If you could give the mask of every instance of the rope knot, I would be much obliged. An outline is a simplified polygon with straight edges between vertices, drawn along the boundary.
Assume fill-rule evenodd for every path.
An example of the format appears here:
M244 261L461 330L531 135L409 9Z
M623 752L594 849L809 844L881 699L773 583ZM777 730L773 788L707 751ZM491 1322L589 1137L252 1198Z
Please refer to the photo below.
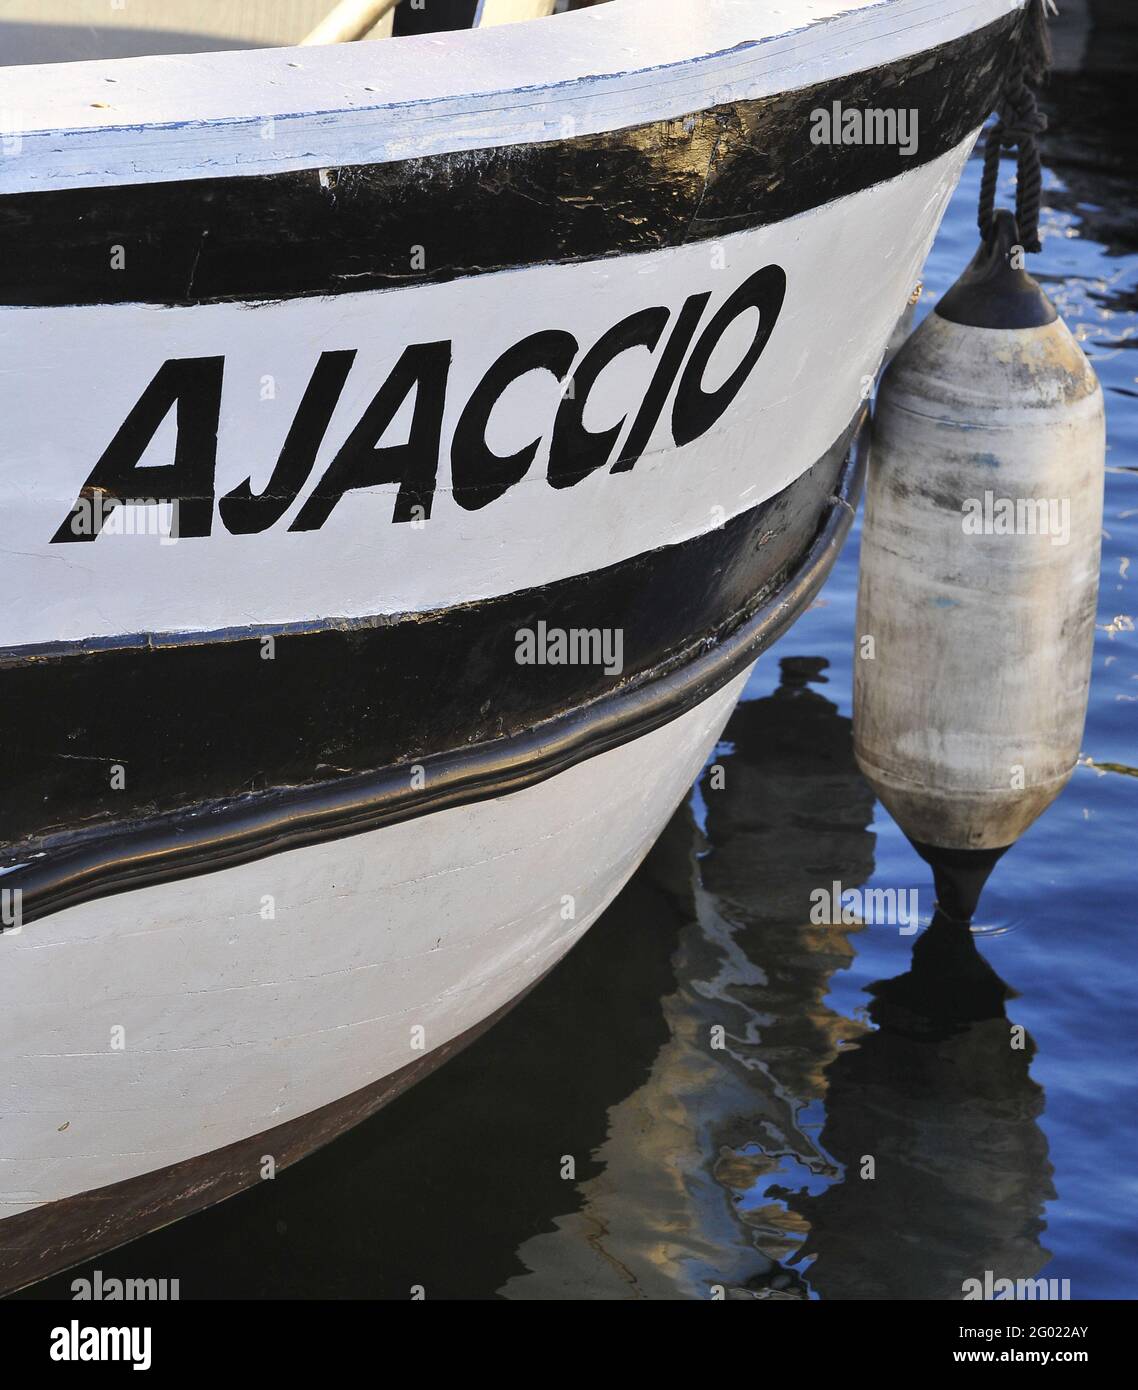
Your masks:
M1011 149L1037 139L1037 137L1046 131L1048 124L1045 114L1038 110L1032 96L1030 109L1022 109L1013 113L1010 119L1006 116L1000 116L993 127L989 138L997 138L1002 149Z
M1052 58L1045 0L1030 0L1017 40L1016 52L997 105L997 117L986 138L977 224L986 243L992 236L1000 157L1003 150L1017 150L1016 217L1025 251L1038 252L1041 248L1038 229L1042 197L1042 168L1037 138L1047 129L1047 117L1039 110L1034 88L1045 79Z

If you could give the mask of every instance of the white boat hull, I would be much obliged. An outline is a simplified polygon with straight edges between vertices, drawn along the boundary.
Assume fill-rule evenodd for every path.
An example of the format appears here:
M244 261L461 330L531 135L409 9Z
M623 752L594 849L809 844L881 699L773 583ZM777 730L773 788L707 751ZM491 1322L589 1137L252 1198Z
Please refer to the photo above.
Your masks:
M370 1112L460 1047L555 964L625 883L700 769L756 657L814 598L850 526L863 462L851 436L964 162L1002 80L1019 0L794 0L786 16L736 0L622 0L553 19L334 50L303 49L6 69L5 98L20 115L0 166L0 702L15 733L0 748L5 794L0 800L0 1290L28 1282L264 1179ZM880 102L879 139L846 141L839 94L856 116Z

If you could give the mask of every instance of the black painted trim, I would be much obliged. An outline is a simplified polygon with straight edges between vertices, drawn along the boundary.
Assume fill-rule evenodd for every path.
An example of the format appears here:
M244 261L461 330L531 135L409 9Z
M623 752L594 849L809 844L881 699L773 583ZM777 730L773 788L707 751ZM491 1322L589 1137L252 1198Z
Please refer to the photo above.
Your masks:
M32 840L161 816L185 808L421 761L428 755L516 734L663 667L749 611L808 545L833 492L848 442L843 437L821 460L777 494L702 534L543 585L424 612L382 614L361 622L318 621L286 631L264 626L186 635L149 634L11 651L0 666L0 701L6 726L21 736L0 741L0 846L0 865L20 860ZM620 632L620 670L594 663L518 666L519 634L543 624L552 629Z
M980 127L995 104L1019 12L918 55L810 87L598 135L335 169L330 187L319 170L14 194L0 198L0 304L49 305L138 302L172 304L269 299L411 286L540 263L566 263L677 246L774 223L900 175L947 152ZM848 108L900 108L919 112L919 148L907 157L894 145L813 144L811 113L837 102ZM112 269L110 247L124 247L125 269ZM412 248L422 246L427 265L413 268Z
M864 474L865 444L863 427L849 452L827 514L811 542L788 573L746 618L705 643L682 664L653 673L515 735L423 758L423 787L414 787L404 765L279 793L265 794L215 808L203 807L111 835L92 833L76 835L2 878L4 887L21 891L21 915L25 923L102 896L246 863L274 853L360 833L444 809L516 791L547 779L582 761L657 729L709 698L778 637L809 604L831 568L851 525Z

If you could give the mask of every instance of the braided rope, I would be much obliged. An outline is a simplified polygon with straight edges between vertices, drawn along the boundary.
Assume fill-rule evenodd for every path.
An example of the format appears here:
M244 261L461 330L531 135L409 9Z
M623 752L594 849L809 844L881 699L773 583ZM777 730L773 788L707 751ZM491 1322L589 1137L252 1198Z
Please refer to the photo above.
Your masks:
M1017 49L997 107L997 119L988 132L985 147L978 213L978 226L985 241L990 240L994 226L996 194L1001 154L1014 149L1017 153L1016 215L1022 244L1027 252L1038 252L1041 248L1038 229L1042 198L1042 165L1037 138L1047 129L1047 119L1039 109L1033 88L1043 84L1052 62L1047 13L1054 12L1053 0L1029 0L1017 42Z

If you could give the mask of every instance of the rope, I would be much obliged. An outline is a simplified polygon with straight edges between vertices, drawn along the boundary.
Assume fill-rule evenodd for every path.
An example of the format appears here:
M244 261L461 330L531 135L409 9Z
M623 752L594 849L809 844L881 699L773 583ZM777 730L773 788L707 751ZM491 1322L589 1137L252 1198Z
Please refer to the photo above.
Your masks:
M1055 12L1053 0L1029 0L1018 38L1014 57L997 106L997 119L988 132L985 148L978 214L979 231L986 242L990 240L994 229L995 201L1001 154L1006 150L1017 151L1016 216L1021 242L1027 252L1038 252L1041 248L1038 229L1042 197L1042 166L1037 138L1047 129L1047 119L1038 108L1034 89L1044 82L1053 61L1047 15Z

